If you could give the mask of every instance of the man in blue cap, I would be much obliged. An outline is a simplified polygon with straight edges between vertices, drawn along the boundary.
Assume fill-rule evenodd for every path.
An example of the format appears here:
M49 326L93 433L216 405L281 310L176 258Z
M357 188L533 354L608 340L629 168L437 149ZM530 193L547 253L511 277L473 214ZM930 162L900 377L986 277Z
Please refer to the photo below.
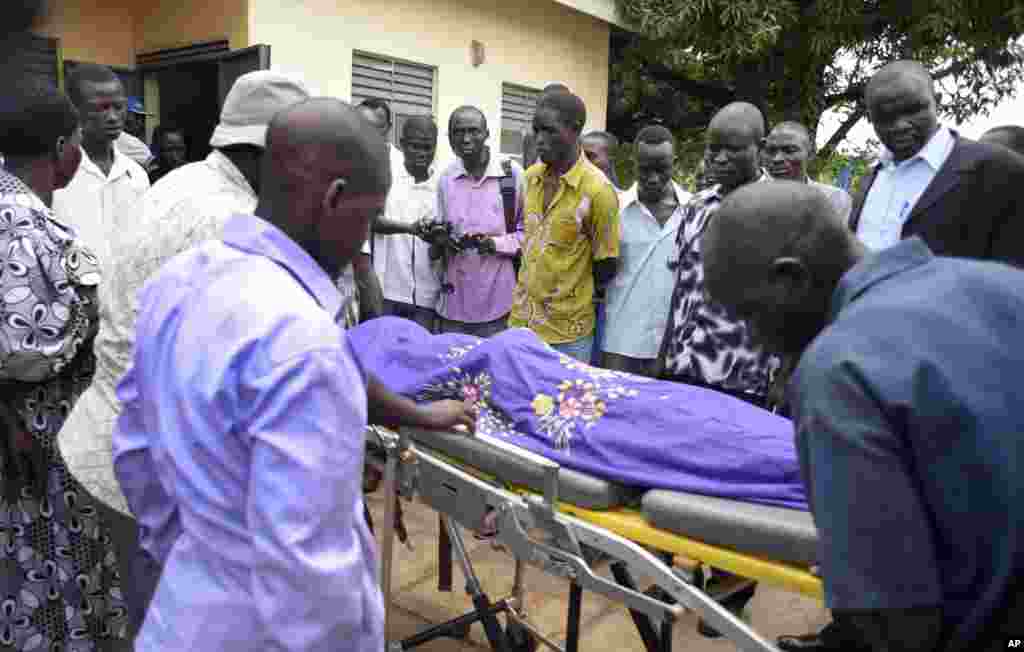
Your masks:
M117 149L124 155L138 163L145 169L152 163L154 157L151 150L144 142L146 129L145 124L145 117L151 115L145 112L143 101L137 96L128 97L127 110L124 128L121 134L115 142Z

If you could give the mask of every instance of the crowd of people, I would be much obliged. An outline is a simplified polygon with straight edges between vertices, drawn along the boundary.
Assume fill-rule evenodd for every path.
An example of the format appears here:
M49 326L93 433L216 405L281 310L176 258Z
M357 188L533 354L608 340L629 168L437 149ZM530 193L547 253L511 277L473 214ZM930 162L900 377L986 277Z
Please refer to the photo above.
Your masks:
M539 97L521 162L492 150L486 114L470 104L447 116L447 141L457 159L442 169L435 164L440 128L431 115L405 117L395 147L387 142L395 121L387 101L316 98L300 80L269 70L242 75L228 93L205 160L185 164L185 134L171 126L156 130L150 154L124 138L131 104L117 75L103 66L79 65L66 81L67 93L28 81L11 86L0 110L0 282L4 305L0 329L4 477L2 597L5 617L0 643L16 649L381 650L384 635L375 546L363 500L363 432L367 423L473 429L474 407L459 400L420 404L395 394L354 362L342 329L385 314L413 321L429 331L491 337L508 328L527 328L552 348L581 362L711 389L792 417L814 517L822 536L821 569L834 622L820 633L781 638L785 650L994 650L1024 618L1024 539L1018 499L1024 489L1024 395L1013 380L1024 368L1019 346L1024 305L1024 159L1022 127L1001 127L975 143L939 122L932 79L921 65L901 60L883 67L865 88L866 107L884 150L855 197L808 177L814 146L807 126L788 121L768 127L759 108L741 101L725 105L710 122L698 188L679 185L674 135L659 124L641 127L634 140L635 185L621 189L613 165L614 135L585 131L587 106L566 84L550 84Z

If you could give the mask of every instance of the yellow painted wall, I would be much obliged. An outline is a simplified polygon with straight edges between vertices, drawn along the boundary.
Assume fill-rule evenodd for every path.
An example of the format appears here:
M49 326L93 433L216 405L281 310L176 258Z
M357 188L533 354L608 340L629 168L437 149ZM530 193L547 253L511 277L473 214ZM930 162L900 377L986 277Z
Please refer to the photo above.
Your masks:
M461 104L475 104L488 115L493 150L500 145L500 105L502 82L538 88L551 81L564 81L585 100L588 111L587 129L604 128L607 108L610 25L550 0L376 0L373 4L362 0L250 0L250 42L271 44L272 68L298 72L320 93L350 100L352 51L356 49L437 67L435 108L443 134L449 114ZM470 62L470 44L474 39L485 44L486 62L476 69ZM437 157L443 162L454 158L443 135Z
M139 0L138 5L138 26L135 45L138 52L148 52L228 38L231 49L236 49L249 46L249 0Z
M50 3L51 11L46 21L38 31L43 34L61 39L64 59L116 66L134 66L135 44L135 23L138 0L62 0Z
M249 46L249 0L63 0L51 3L52 9L46 21L37 31L48 36L60 38L65 59L121 66L134 66L136 52L147 52L228 38L232 50Z

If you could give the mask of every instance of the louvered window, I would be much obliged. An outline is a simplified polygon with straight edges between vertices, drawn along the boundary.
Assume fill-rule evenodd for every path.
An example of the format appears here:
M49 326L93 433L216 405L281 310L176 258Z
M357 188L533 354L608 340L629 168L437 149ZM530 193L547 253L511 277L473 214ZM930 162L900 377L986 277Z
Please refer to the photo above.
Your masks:
M378 98L387 101L393 113L393 127L390 138L396 146L405 119L414 115L434 115L434 105L435 69L432 67L360 52L354 52L352 72L352 99L354 105L368 98Z
M523 135L531 129L536 103L541 91L521 86L504 83L502 87L501 120L501 152L517 158L521 161L523 150Z

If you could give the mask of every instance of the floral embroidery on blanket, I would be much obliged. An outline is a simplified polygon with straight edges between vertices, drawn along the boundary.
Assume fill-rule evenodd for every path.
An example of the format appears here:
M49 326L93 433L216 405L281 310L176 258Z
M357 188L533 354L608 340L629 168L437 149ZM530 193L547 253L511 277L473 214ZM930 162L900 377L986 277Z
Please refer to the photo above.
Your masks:
M572 440L594 426L608 411L609 402L625 398L634 398L639 394L636 390L628 389L618 381L625 379L636 380L637 377L620 372L597 368L577 361L562 354L560 360L567 370L579 372L589 378L566 379L557 386L558 392L555 396L542 393L536 395L531 403L535 415L539 420L539 430L548 436L556 449L568 451Z
M505 438L521 434L516 432L513 421L491 403L491 394L492 378L486 371L475 374L464 372L459 367L451 367L454 376L441 382L426 385L415 397L419 401L454 400L470 401L477 409L476 433L480 434ZM464 350L460 357L476 346L475 345ZM454 346L449 355L456 350L462 350Z

